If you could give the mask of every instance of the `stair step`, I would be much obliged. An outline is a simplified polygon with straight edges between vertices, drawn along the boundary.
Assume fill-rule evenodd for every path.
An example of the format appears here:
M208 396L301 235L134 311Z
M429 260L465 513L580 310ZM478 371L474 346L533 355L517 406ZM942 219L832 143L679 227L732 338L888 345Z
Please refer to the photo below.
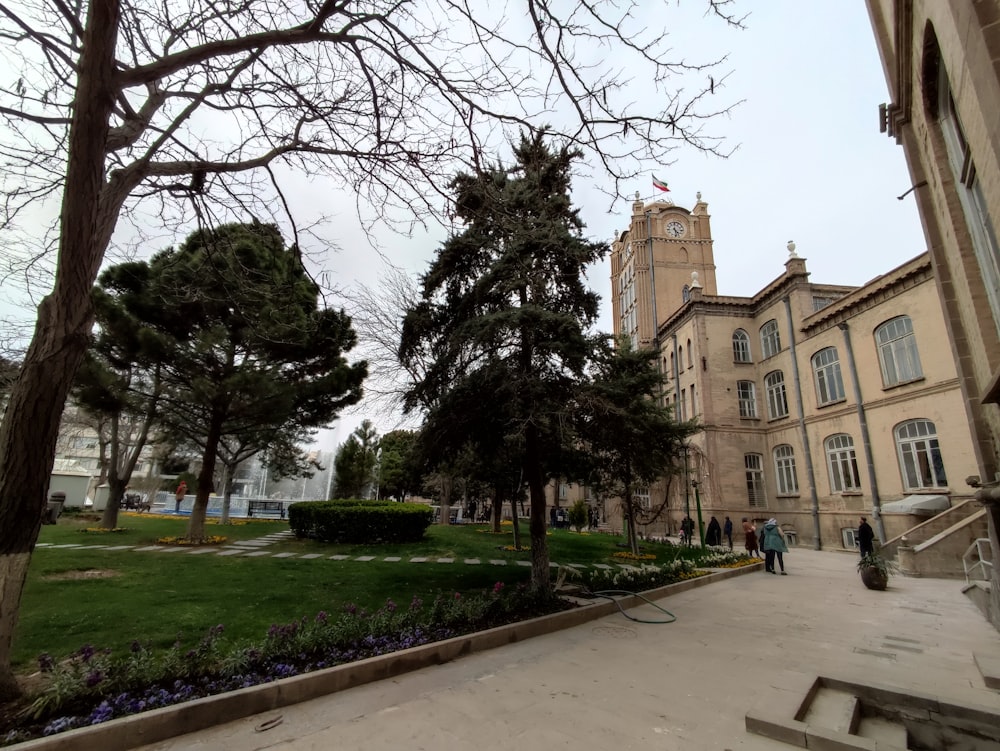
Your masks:
M809 705L802 720L808 725L814 726L843 733L854 733L858 725L861 707L858 698L849 692L822 687L816 692Z
M907 749L907 732L904 726L897 722L881 717L863 717L860 721L856 734L861 737L876 741L876 744L887 745L892 748Z

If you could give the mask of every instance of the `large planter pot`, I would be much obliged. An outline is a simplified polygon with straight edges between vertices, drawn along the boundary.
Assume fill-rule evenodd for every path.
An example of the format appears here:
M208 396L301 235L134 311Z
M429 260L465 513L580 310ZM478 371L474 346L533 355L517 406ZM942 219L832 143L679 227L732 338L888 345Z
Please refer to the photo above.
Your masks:
M875 566L867 566L859 569L862 580L864 584L868 589L877 590L885 590L888 582L888 575Z

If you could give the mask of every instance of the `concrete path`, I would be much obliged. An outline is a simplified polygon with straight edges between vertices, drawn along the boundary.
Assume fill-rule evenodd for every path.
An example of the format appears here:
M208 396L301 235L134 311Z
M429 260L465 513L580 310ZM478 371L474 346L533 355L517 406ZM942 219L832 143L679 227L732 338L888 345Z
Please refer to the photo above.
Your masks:
M958 580L892 578L888 592L866 591L856 572L854 555L793 549L786 557L788 577L755 572L667 598L659 602L678 617L673 625L634 624L620 615L308 702L144 748L151 750L319 751L327 749L525 751L630 749L676 751L788 751L789 746L744 732L744 714L772 688L788 689L804 675L831 674L935 694L957 703L968 703L1000 710L1000 693L986 689L973 661L973 652L1000 656L1000 636L962 594ZM630 614L655 620L657 611L647 605Z

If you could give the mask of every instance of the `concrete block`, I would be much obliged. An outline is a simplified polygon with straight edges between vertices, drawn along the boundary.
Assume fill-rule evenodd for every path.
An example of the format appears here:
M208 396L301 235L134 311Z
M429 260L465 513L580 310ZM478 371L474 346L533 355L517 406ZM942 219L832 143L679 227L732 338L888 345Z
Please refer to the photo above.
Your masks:
M806 732L808 728L806 724L786 716L779 716L764 710L753 709L745 715L745 728L749 732L802 748L807 748Z
M984 653L974 653L974 660L977 667L984 680L986 687L1000 691L1000 655L992 654L988 655Z
M826 728L816 727L809 725L806 731L806 738L807 748L811 751L877 751L877 745L875 740L852 735Z

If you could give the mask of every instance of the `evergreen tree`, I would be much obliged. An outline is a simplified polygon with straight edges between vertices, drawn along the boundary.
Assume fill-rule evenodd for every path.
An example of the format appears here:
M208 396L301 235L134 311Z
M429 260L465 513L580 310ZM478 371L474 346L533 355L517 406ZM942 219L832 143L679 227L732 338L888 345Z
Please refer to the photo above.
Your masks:
M580 154L566 145L548 146L544 131L523 136L514 150L515 163L509 168L499 164L479 174L459 174L452 182L455 216L466 227L443 244L422 280L422 300L406 314L399 357L404 364L430 357L424 377L409 392L407 406L430 405L430 411L453 423L454 449L461 449L482 425L503 424L504 435L519 443L521 467L529 492L533 587L547 593L551 588L546 532L544 488L552 449L562 444L567 412L583 376L592 345L585 333L598 313L598 296L583 285L585 268L602 257L607 245L582 239L583 224L569 198L571 167Z

